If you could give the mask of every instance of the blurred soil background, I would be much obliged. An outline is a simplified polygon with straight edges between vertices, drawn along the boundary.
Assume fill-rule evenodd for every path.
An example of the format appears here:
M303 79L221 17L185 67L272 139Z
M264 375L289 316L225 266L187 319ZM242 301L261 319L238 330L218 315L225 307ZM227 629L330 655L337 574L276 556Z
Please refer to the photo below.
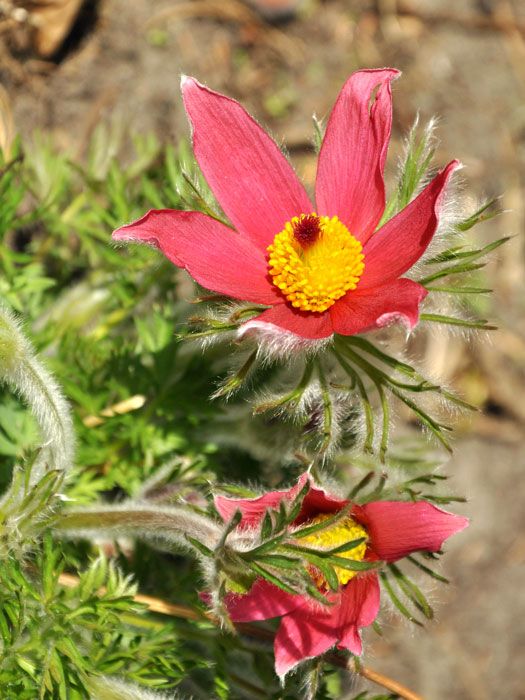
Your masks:
M467 337L438 331L423 338L426 365L460 391L466 399L483 408L483 414L461 418L451 465L455 487L470 499L463 509L472 519L471 528L453 541L444 565L454 584L435 593L439 619L426 630L409 630L407 624L387 618L384 638L368 634L367 662L422 694L428 700L488 700L525 698L523 651L525 647L525 480L522 475L525 464L525 246L525 2L521 0L309 0L300 3L258 0L267 10L236 0L35 0L25 3L0 0L0 74L3 86L0 130L9 131L11 109L15 129L28 139L36 129L51 134L60 147L81 159L98 122L123 124L134 132L155 132L162 141L173 141L188 134L179 93L179 75L185 72L242 101L286 145L299 172L311 186L315 176L311 115L326 116L344 79L357 68L394 65L404 72L394 87L394 129L389 168L392 176L403 138L419 110L422 120L439 115L438 164L458 157L465 165L461 195L471 210L484 198L499 196L506 213L475 229L476 243L486 243L509 234L515 237L499 251L487 269L487 281L496 294L480 308L500 325L498 333Z

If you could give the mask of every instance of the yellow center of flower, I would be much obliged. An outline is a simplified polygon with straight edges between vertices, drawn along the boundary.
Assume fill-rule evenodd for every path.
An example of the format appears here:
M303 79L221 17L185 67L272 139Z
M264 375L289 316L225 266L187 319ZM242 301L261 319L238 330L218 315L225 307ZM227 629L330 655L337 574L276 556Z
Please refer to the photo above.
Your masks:
M301 538L299 538L300 543L315 549L330 550L346 544L354 540L367 537L367 531L352 519L349 517L342 519L332 526ZM362 561L365 556L367 544L364 542L349 550L335 553L335 556L355 561ZM342 585L348 583L358 572L334 566L338 581ZM322 514L309 521L307 525L314 525L322 522L331 516L326 514ZM324 583L324 578L320 575L315 578L318 584Z
M293 306L303 311L324 312L349 291L355 289L364 269L364 257L361 244L337 217L318 216L314 213L293 218L285 224L284 229L276 235L272 244L268 247L269 259L269 271L274 283Z

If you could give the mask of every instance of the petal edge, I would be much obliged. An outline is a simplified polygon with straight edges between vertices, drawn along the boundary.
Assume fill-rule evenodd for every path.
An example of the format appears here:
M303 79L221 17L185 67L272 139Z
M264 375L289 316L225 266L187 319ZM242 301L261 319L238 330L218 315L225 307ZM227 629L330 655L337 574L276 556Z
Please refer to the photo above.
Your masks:
M416 282L402 278L375 288L362 290L358 287L336 302L330 310L334 331L342 335L353 335L380 328L400 320L406 324L409 329L415 328L419 319L419 305L428 293L426 289Z
M416 263L424 253L438 228L441 205L447 185L452 175L460 166L459 161L453 160L439 172L414 200L385 224L372 236L364 247L365 261L365 268L359 283L359 289L365 289L384 284L400 277Z
M371 540L371 547L382 561L392 562L402 558L413 552L420 551L436 552L440 550L444 541L449 537L467 527L469 523L467 518L443 510L425 501L416 502L376 501L357 508L358 517L368 529Z
M310 213L313 208L304 188L298 179L291 165L271 138L238 102L208 88L192 78L185 78L181 86L186 111L191 124L195 156L210 187L230 220L239 231L248 235L260 249L265 250L288 219L303 213Z
M319 214L336 215L343 221L353 235L364 244L377 226L385 207L385 188L383 178L384 167L391 129L392 109L391 82L399 76L401 72L387 68L357 71L344 84L330 116L319 157L316 185L316 201ZM378 87L373 106L369 105L372 93Z
M221 223L199 212L172 210L150 210L141 218L116 230L112 235L113 240L143 243L158 247L173 264L186 270L202 286L213 291L246 301L263 304L272 304L279 300L275 288L267 279L267 266L264 256L249 240Z
M305 604L305 599L300 595L293 595L282 590L262 579L257 579L248 593L239 595L230 593L225 597L225 602L230 618L235 622L244 622L264 620L282 616L287 614Z

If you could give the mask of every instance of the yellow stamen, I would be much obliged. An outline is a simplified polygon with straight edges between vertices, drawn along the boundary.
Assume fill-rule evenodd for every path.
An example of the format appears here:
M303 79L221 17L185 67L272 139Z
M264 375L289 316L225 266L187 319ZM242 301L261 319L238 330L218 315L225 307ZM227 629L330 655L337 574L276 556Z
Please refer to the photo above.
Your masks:
M349 291L355 289L364 269L364 257L361 244L337 217L318 216L311 214L292 218L275 237L273 243L268 247L269 259L269 271L274 283L293 306L303 311L324 312Z
M301 538L297 541L316 549L327 550L333 549L354 540L368 537L365 529L351 518L347 517L340 520L332 526ZM355 561L362 561L365 556L367 544L364 542L350 550L341 552L335 556ZM358 572L352 571L336 566L334 568L340 585L346 585ZM325 514L320 514L306 524L313 525L322 522L332 516ZM319 574L315 578L318 585L323 585L325 582L323 577Z

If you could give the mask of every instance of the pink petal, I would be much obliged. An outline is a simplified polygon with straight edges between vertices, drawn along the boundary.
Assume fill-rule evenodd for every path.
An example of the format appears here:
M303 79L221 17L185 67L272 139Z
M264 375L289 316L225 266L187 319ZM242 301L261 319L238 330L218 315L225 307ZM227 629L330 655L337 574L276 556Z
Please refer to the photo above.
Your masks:
M392 116L391 81L399 75L399 71L392 69L358 71L349 78L343 87L331 114L319 157L316 187L317 212L321 215L338 216L356 238L365 243L376 228L385 208L385 190L383 178L384 165L390 136ZM370 103L373 92L378 87L377 93L371 107Z
M278 508L281 501L285 500L290 502L300 492L309 475L303 474L299 479L297 484L289 489L285 490L268 492L258 497L250 499L241 499L231 498L219 495L215 496L214 503L217 510L225 522L230 521L236 511L240 510L243 516L241 523L244 526L257 526L263 517L268 508Z
M376 574L367 574L355 578L338 593L328 596L333 605L324 609L306 600L304 604L283 617L274 644L275 651L276 673L282 677L301 661L318 656L337 643L339 647L347 648L355 654L361 654L360 628L371 624L376 618L379 608L379 586Z
M308 312L304 312L297 310L285 303L275 305L247 323L242 327L247 331L253 328L263 328L267 323L269 328L276 330L287 331L305 339L321 339L331 336L333 333L332 323L328 312L318 313Z
M267 279L267 263L263 254L249 240L215 220L199 212L168 210L151 210L140 219L116 230L112 239L145 243L158 247L171 262L187 271L203 287L234 298L261 304L271 304L276 302L278 295L275 288Z
M400 502L378 501L357 508L356 515L369 531L371 548L382 561L396 561L413 552L420 551L436 552L440 550L444 541L452 535L468 527L468 519L442 510L427 502Z
M361 654L362 649L361 638L359 632L360 628L367 626L373 623L377 616L380 605L380 588L376 573L371 573L353 578L343 589L341 593L341 601L338 614L339 632L339 647L346 648L356 655Z
M251 499L238 499L217 495L214 500L215 506L225 522L229 521L238 509L244 514L241 524L245 526L253 526L258 524L268 508L278 508L282 500L291 501L296 497L306 482L310 482L310 488L304 497L300 512L295 522L299 524L316 516L323 513L335 513L347 505L349 501L329 494L322 488L315 486L309 473L305 472L299 477L296 485L287 490L273 491Z
M307 603L303 596L290 594L262 579L257 579L248 593L240 595L231 593L226 595L224 601L231 619L235 622L245 622L268 619L284 615Z
M365 260L365 268L359 283L359 290L382 285L399 277L414 265L424 253L438 227L440 210L446 187L451 175L461 164L455 159L445 167L425 188L416 198L372 236L364 248Z
M312 484L310 489L304 498L301 510L296 522L303 522L313 518L317 515L325 513L334 513L339 511L347 505L349 501L328 494L324 489L317 487Z
M182 91L186 110L193 129L193 143L195 155L207 181L229 219L238 230L249 235L254 243L264 251L287 221L295 215L312 212L313 208L305 191L292 168L275 143L260 127L238 102L213 91L200 84L192 78L183 78Z
M419 284L406 278L401 278L378 287L364 290L358 289L347 293L345 297L337 301L330 310L334 331L342 335L352 335L388 325L395 321L401 320L410 328L414 327L419 319L419 305L428 292Z
M328 615L316 615L316 609L309 606L305 606L294 611L282 618L281 623L274 641L275 665L276 673L282 678L300 662L309 658L314 658L325 652L337 643L337 627L334 628L332 618Z

